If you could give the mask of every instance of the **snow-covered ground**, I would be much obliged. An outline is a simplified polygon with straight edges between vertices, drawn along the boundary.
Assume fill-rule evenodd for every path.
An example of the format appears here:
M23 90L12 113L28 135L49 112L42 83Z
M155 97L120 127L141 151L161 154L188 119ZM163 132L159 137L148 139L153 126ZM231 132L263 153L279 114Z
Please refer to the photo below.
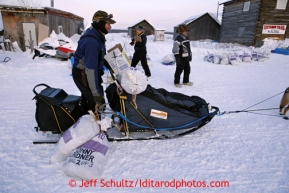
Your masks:
M282 193L289 192L289 121L279 116L278 109L254 112L262 115L250 113L233 113L214 117L212 121L195 132L178 138L163 140L109 142L108 160L101 177L96 183L86 184L90 187L80 187L82 181L58 172L64 163L49 164L49 159L56 144L33 145L33 141L41 137L41 133L35 132L35 103L32 90L38 83L45 83L52 87L64 89L67 93L76 95L80 94L71 77L71 69L67 61L62 61L52 58L36 58L33 61L31 52L0 52L0 62L6 57L12 58L10 61L0 63L0 159L1 163L0 172L0 192L122 192L259 192L274 192ZM237 65L218 65L202 60L207 53L226 52L249 52L254 49L233 44L219 44L207 41L191 42L193 56L190 79L195 83L193 87L176 88L173 84L175 65L167 66L161 63L162 58L171 53L173 41L171 36L166 36L165 41L154 42L152 37L148 37L147 49L153 65L150 67L152 74L148 81L153 87L166 89L170 91L179 92L189 95L196 95L201 97L211 104L220 108L220 111L228 111L243 110L262 101L265 101L249 109L257 109L278 108L284 90L289 86L288 76L289 69L288 56L277 54L271 54L268 59L263 62L254 61L250 63L241 63ZM129 46L130 39L124 34L107 34L107 49L118 43L125 45L125 49L129 56L133 53L133 47ZM262 50L272 49L278 46L280 42L267 41ZM76 180L76 187L70 187L71 180ZM112 181L116 182L122 187L113 187ZM202 187L205 182L209 186ZM184 186L176 188L176 184ZM104 78L109 75L105 73Z

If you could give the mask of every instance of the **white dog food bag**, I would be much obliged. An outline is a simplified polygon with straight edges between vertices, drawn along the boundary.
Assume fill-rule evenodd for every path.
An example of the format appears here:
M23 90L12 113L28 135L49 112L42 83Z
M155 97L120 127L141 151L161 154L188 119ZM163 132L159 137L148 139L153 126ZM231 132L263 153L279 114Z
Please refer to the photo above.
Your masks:
M95 137L76 149L71 152L70 156L66 160L61 170L64 173L70 176L76 177L82 179L88 180L92 179L99 178L107 161L108 143L106 136L103 132L99 132Z
M251 55L245 52L244 52L242 60L244 62L251 62L252 61L251 56Z
M222 54L220 64L224 65L228 65L229 63L229 59L227 54Z
M147 78L145 74L136 68L132 67L130 67L130 68L120 74L119 78L121 85L124 90L130 94L138 94L144 91L147 87Z
M73 150L82 145L94 137L100 130L99 126L92 115L84 115L78 119L78 121L67 130L65 131L57 144L50 159L50 162L58 162L65 161L72 151Z

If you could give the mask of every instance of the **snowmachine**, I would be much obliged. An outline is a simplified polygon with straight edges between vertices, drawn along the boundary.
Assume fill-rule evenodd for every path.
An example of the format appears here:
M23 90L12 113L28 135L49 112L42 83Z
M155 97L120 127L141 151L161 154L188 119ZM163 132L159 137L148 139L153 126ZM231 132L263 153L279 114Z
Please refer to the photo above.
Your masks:
M65 47L64 48L65 43L70 43L63 40L58 40L59 42L59 46L57 47L52 46L47 43L44 43L38 46L35 46L34 49L34 54L33 59L38 56L39 57L51 57L58 58L64 60L68 59L72 56L74 55L75 50Z

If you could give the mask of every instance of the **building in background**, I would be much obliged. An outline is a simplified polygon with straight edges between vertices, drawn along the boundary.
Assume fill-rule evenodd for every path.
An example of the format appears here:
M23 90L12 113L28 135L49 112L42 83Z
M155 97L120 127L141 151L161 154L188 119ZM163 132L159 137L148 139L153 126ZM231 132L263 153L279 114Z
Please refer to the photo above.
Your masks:
M136 31L136 27L140 25L144 28L144 34L148 36L149 35L154 35L155 31L155 30L152 24L146 20L145 19L135 24L130 27L128 27L128 35L131 37L135 37L137 35Z
M224 5L222 19L222 23L220 37L220 42L227 43L229 42L242 44L248 46L256 46L258 47L263 45L263 40L266 38L272 38L282 40L289 38L289 33L287 27L289 23L289 13L288 0L233 0L222 3Z
M190 40L197 40L208 39L212 40L217 41L219 40L219 36L220 28L221 25L219 21L215 15L207 12L207 13L201 15L195 16L193 16L189 18L183 22L174 27L174 34L173 38L177 37L177 29L180 24L184 24L188 25L189 29L188 36Z
M15 6L4 5L0 5L1 23L4 29L5 38L9 39L13 42L16 41L21 49L24 51L29 47L39 45L37 44L45 38L49 37L50 33L54 30L57 34L62 33L69 37L75 34L80 34L84 28L84 23L83 25L84 18L78 16L71 13L55 9L50 7L38 8L31 8Z
M156 28L155 30L154 37L155 35L154 40L155 41L164 41L165 31L165 29L161 28Z

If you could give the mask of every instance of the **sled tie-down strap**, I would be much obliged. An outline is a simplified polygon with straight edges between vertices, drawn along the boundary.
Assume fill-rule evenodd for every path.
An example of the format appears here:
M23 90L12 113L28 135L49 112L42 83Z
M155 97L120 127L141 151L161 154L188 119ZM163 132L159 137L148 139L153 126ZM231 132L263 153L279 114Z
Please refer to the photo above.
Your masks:
M133 106L133 107L145 121L150 125L152 129L154 128L153 124L142 114L132 102L129 103Z
M59 121L54 108L51 104L50 107L51 107L56 121L59 129L60 133L62 133L62 131L61 127L59 123ZM62 107L61 108L73 121L75 124L75 119Z
M62 130L59 123L56 113L53 106L51 104L50 107L51 107L56 120L60 133L62 133Z
M61 134L62 132L62 130L59 123L56 113L54 109L53 105L49 104L49 105L51 108L53 112L56 122L58 126L58 128ZM62 107L60 107L73 121L74 124L75 122L75 121L73 117Z

